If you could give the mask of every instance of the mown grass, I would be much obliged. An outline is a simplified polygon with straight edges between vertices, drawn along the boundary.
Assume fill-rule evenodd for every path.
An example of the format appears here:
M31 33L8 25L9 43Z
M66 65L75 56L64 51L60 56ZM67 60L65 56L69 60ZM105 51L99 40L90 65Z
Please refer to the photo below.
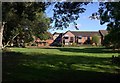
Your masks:
M40 81L46 82L65 81L115 81L120 81L120 65L118 64L112 63L111 56L112 58L112 55L118 56L119 54L119 52L114 52L110 49L106 49L101 47L97 48L97 47L64 47L59 48L33 48L35 49L29 48L8 48L12 51L3 52L3 82L7 82L12 81L10 82L21 81L27 81L42 82Z

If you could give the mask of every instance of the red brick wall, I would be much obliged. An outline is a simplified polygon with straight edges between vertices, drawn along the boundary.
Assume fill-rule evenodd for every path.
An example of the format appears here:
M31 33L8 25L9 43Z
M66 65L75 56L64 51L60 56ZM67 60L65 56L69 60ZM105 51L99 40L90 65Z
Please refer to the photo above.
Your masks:
M46 42L46 43L43 43L43 41L40 40L39 38L36 38L35 42L37 42L38 43L38 46L49 46L51 43L53 43L54 40L50 39L45 40L44 42ZM42 42L42 43L41 42Z
M50 39L46 40L46 41L48 45L52 44L54 40Z
M68 42L70 41L70 37L73 37L73 39L74 37L73 42L75 42L75 36L70 32L66 32L68 33L64 34L62 38L64 39L65 36L68 35L68 39L65 40Z

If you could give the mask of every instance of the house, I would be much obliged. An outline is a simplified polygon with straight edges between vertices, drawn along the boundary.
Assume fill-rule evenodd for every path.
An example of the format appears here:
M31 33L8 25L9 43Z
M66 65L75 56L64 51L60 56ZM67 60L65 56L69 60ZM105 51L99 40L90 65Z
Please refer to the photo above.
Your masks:
M103 41L106 34L107 34L109 33L105 30L93 31L70 31L70 30L64 33L59 33L55 32L53 35L50 33L49 32L50 38L46 40L41 40L38 38L35 39L35 43L36 42L38 46L54 46L63 45L61 44L66 45L73 45L75 42L77 45L88 44L92 44L94 43L90 41L92 41L92 37L96 35L99 37L99 44L102 44L103 46Z
M67 31L62 37L63 40L63 44L66 45L72 45L73 43L82 44L91 44L92 37L95 35L99 36L100 38L99 42L100 40L101 42L101 37L99 33L100 32L94 31Z
M74 43L79 44L77 45L86 44L93 44L91 41L93 36L97 35L99 38L99 44L103 44L104 37L108 32L105 30L100 30L98 31L68 31L64 33L56 33L56 31L53 35L54 39L53 37L54 41L54 43L61 43L65 45L72 45Z

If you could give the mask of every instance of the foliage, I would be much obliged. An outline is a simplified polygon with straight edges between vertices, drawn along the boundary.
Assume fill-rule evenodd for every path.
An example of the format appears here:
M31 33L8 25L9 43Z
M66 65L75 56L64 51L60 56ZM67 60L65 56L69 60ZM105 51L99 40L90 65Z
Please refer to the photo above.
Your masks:
M71 43L73 44L70 46L75 46L76 48L77 44L78 43Z
M70 1L72 2L51 2L33 2L35 3L27 2L22 3L16 2L11 3L7 2L4 2L2 6L3 10L2 8L3 21L7 22L6 26L5 27L6 29L4 31L4 44L5 44L9 41L11 41L12 37L16 35L16 28L22 28L26 26L28 27L28 33L33 34L40 38L42 40L47 39L48 37L47 30L51 21L52 22L55 24L54 27L56 29L61 29L66 28L68 27L70 23L72 23L74 24L76 29L78 29L77 25L75 21L76 20L79 18L79 13L83 13L85 12L85 8L81 6L89 4L87 3L89 2L74 2ZM53 3L54 5L54 14L52 19L50 21L49 18L43 18L46 16L42 15L44 14L39 12L43 11L44 13L44 11L48 6L52 4ZM32 36L25 33L23 34L25 34L30 37L26 37L27 42L28 41L31 41L31 37L29 36ZM23 20L29 20L25 23L24 23L25 21ZM42 19L41 21L39 18L39 16ZM32 29L35 32L31 32ZM24 30L22 29L21 29L23 33ZM27 40L27 38L30 38L30 39ZM34 26L34 28L30 28ZM24 39L23 37L22 39ZM45 22L47 23L44 23ZM42 28L39 28L40 27Z
M43 31L44 29L43 27L46 27L41 25L44 24L43 25L46 23L47 25L47 23L48 22L44 21L39 25L39 28L38 25L38 24L34 22L40 18L37 18L37 14L38 14L42 11L44 11L47 6L45 2L32 2L34 3L30 2L26 2L22 3L18 2L3 2L2 7L2 19L3 17L2 21L5 22L6 22L5 29L4 27L3 42L4 46L7 42L8 44L8 41L13 42L17 42L15 43L19 44L21 43L17 41L22 40L23 40L25 44L26 41L26 43L31 41L33 40L32 36L34 31L33 32L33 28L36 28L37 27L38 29L38 30L35 31L39 31L39 29L40 26L42 26L42 27ZM15 41L10 40L14 37L16 38L12 40L14 40ZM42 13L41 17L43 15ZM35 27L32 26L37 26ZM45 19L47 19L46 17Z
M95 13L91 16L96 17L94 16L99 16L100 22L100 24L104 24L107 23L107 29L109 33L105 38L105 41L107 45L108 45L112 44L114 48L120 48L120 38L119 40L120 36L120 2L104 2L106 3L101 2L100 5L100 7L97 13Z
M94 35L92 38L92 42L96 44L97 46L99 44L99 40L100 40L98 35Z
M31 26L35 28L32 28L33 32L34 35L42 40L45 40L49 38L50 36L48 32L47 31L50 27L50 19L46 17L44 13L43 12L39 13L36 13L36 20L33 21L33 26Z
M54 27L56 29L60 29L67 28L71 22L72 23L74 24L76 29L80 28L78 26L77 28L77 23L74 21L77 20L79 18L79 14L82 13L86 12L85 11L85 7L84 9L83 5L87 5L89 3L87 2L74 2L70 1L72 2L56 2L55 6L54 4L54 10L53 8L54 13L53 18L51 20L54 24L53 28Z
M106 47L111 47L115 49L119 49L120 47L120 42L119 37L120 33L119 29L118 31L115 30L111 30L108 35L105 36L104 43Z

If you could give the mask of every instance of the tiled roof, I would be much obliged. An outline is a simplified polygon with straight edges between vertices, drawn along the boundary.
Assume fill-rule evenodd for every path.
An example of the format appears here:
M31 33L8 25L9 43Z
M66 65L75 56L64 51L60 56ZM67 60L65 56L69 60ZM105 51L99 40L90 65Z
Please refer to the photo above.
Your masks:
M99 32L97 31L69 31L72 33L76 36L92 36L96 35L100 36Z

